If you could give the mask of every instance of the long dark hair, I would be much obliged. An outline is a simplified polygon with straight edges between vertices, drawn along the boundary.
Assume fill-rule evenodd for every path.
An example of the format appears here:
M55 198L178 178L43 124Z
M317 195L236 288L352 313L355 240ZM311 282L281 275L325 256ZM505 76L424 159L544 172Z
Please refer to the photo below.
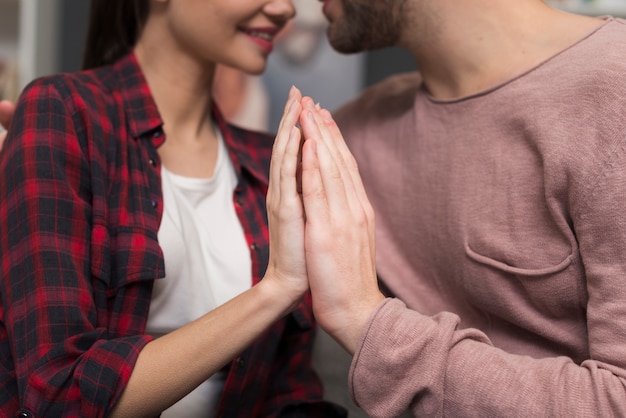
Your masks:
M111 64L130 52L137 41L145 24L149 10L149 0L91 0L88 30L83 57L82 69L89 69L105 65Z

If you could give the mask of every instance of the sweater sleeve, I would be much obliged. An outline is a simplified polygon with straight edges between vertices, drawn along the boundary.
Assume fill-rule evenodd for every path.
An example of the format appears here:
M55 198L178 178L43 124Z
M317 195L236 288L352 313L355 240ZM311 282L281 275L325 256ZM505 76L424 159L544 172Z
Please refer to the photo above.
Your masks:
M585 285L581 291L581 309L586 320L587 342L580 350L586 356L576 361L564 356L538 358L510 353L493 345L483 333L476 329L460 329L460 318L450 313L444 312L431 317L409 309L400 300L387 300L373 313L351 366L349 385L353 400L372 417L392 417L409 408L416 416L459 417L601 417L626 416L626 136L621 122L608 124L614 131L623 130L614 137L603 136L597 154L590 155L597 138L589 138L589 148L573 148L562 195L551 197L567 211L567 227L572 228L585 276L575 279ZM623 112L616 119L623 122Z
M81 137L68 102L71 98L63 94L50 82L36 82L23 93L16 111L10 135L2 152L0 182L0 225L1 293L0 318L3 324L0 339L5 367L12 362L11 378L3 378L0 393L0 409L10 415L17 404L25 416L79 416L102 417L114 405L126 385L139 352L150 339L145 336L115 337L106 326L107 307L96 301L92 271L92 237L90 160L86 153L85 138Z
M416 416L450 417L467 416L488 416L529 417L546 416L559 417L622 416L626 413L625 374L617 362L607 363L599 359L591 359L579 365L564 357L539 359L509 354L495 347L477 330L458 330L458 317L447 312L434 317L426 317L408 309L400 300L389 299L382 303L372 317L359 349L355 354L349 376L351 393L356 403L372 417L394 417L409 408ZM623 337L616 334L614 341Z

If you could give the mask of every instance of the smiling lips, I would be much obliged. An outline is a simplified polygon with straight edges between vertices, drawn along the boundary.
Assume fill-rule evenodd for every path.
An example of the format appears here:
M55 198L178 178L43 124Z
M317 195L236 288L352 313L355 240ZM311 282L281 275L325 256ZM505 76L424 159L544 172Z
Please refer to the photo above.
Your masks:
M263 51L268 54L273 50L273 40L279 30L275 28L242 28L242 32L247 35L250 39L260 46Z

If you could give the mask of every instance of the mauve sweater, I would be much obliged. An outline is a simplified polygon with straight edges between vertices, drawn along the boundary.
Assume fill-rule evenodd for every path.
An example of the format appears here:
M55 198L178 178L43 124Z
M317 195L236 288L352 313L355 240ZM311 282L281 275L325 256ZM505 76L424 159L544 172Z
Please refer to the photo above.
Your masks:
M416 416L477 417L626 417L626 21L609 18L600 28L569 48L515 78L479 94L450 101L433 100L423 88L419 74L398 75L371 88L335 115L355 156L376 214L377 262L380 277L399 299L385 299L371 316L351 366L349 384L355 402L373 417L393 417L409 407Z

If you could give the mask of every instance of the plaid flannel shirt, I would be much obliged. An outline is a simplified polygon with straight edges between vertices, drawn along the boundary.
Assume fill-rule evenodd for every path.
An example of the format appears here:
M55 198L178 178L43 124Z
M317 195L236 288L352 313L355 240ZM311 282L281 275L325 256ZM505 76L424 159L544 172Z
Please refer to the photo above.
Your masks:
M0 411L2 416L105 417L118 400L129 379L139 352L152 338L144 334L153 282L164 277L163 256L156 237L163 210L158 147L165 139L159 114L134 54L130 54L113 65L84 72L58 75L34 81L22 95L0 161ZM231 363L217 415L221 417L318 416L344 415L342 409L322 401L321 383L311 367L311 352L315 329L309 295L296 310L278 322ZM269 256L265 198L273 138L227 125L217 109L213 110L239 178L233 201L251 251L254 284L263 276Z

